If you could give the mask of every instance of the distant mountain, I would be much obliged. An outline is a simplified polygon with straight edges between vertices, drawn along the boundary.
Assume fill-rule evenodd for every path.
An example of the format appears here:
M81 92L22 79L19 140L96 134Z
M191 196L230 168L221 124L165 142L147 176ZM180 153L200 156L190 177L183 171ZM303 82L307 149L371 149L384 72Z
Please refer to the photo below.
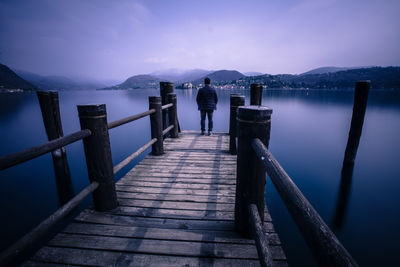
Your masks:
M339 67L329 66L327 67L322 67L314 69L311 70L301 74L299 75L317 74L321 74L332 73L340 71L343 71L357 69L372 68L376 66L353 67Z
M99 88L106 86L106 84L99 82L87 79L82 79L76 80L69 78L61 76L43 76L29 72L20 70L15 70L16 73L42 90L89 90Z
M166 69L168 70L157 71L150 74L151 75L165 81L175 82L177 83L190 81L198 79L214 71L212 71L200 69L182 70L178 69Z
M251 83L260 83L269 88L300 88L323 89L337 89L354 88L355 82L361 80L371 80L371 89L400 89L400 67L372 67L370 68L366 68L352 69L340 71L317 74L311 74L291 75L287 74L273 75L265 75L253 77L248 77L238 80L234 85L238 87L249 87Z
M9 68L6 65L0 64L0 90L13 90L17 89L24 90L35 90L38 88L22 78Z
M235 70L221 70L212 72L194 80L184 80L181 82L174 82L177 89L186 89L199 86L204 83L204 77L210 77L212 85L218 87L231 88L249 88L251 83L261 83L267 88L280 88L293 89L300 88L323 89L349 89L354 88L355 82L361 80L371 80L371 85L372 89L400 89L400 67L370 67L344 70L330 69L332 67L324 67L318 71L323 73L294 75L288 74L284 74L274 75L266 74L255 76L247 76ZM164 75L158 72L158 76L152 75L138 75L130 77L124 82L118 85L104 88L105 89L138 89L159 88L159 82L166 80Z
M159 88L159 82L164 80L151 75L136 75L129 78L121 84L109 87L108 87L102 89L111 89L115 90L126 89L144 89L155 88Z
M220 70L208 74L205 76L199 79L192 81L192 84L196 85L203 84L206 77L210 77L212 84L217 85L221 84L222 83L227 83L246 77L245 75L237 71L233 70Z
M246 73L242 73L246 76L259 76L264 74L260 72L244 72Z
M263 74L265 75L263 75L246 77L240 79L236 81L234 87L246 88L250 88L251 83L256 83L263 84L265 87L270 88L286 88L285 83L281 82L281 77L278 75ZM292 76L294 75L290 75L284 74L288 76Z
M193 70L188 71L183 75L181 76L179 80L176 82L189 81L195 80L208 75L214 71L195 69Z
M350 69L351 68L341 67L328 66L326 67L321 67L314 69L311 70L301 74L299 75L317 74L334 73L334 72L343 71Z

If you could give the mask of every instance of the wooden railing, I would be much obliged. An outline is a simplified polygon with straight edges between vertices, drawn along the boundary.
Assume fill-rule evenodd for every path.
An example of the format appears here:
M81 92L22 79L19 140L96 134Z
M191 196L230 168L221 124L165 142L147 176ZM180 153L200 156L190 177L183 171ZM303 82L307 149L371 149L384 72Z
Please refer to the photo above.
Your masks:
M250 103L257 103L258 105L243 106L236 104L235 108L231 107L231 117L233 108L236 116L235 125L236 131L230 143L234 147L231 151L232 155L237 151L237 176L235 206L235 224L236 230L244 235L255 239L261 266L274 266L271 252L267 238L267 233L263 226L264 219L266 174L268 174L276 188L307 244L311 250L319 265L324 266L358 266L355 261L297 187L277 161L268 150L270 135L272 109L260 105L262 93L251 94L252 98L256 97L261 98L257 100L251 99ZM244 96L231 95L231 105L237 103L239 98L242 104ZM259 91L260 86L251 85L251 89Z
M298 188L279 163L272 155L260 139L256 138L252 140L252 147L258 159L262 164L276 188L285 205L299 229L317 261L322 266L357 266L356 262L340 242L328 226Z
M47 153L50 152L80 140L89 136L92 134L90 130L85 129L73 133L63 137L58 138L40 145L33 147L14 153L4 156L0 157L0 171L35 158Z
M0 254L0 266L6 266L18 263L20 255L39 241L44 235L48 234L53 227L64 218L88 196L92 193L94 208L98 211L105 211L114 209L118 206L115 187L114 175L126 166L151 146L153 155L163 155L163 137L168 134L173 138L177 138L179 126L177 116L177 104L176 95L173 91L173 84L168 83L169 92L165 97L168 102L163 106L159 96L149 96L149 110L141 113L108 123L105 104L93 105L79 105L78 108L81 130L65 136L60 137L40 145L15 153L0 157L0 171L40 156L46 153L62 149L67 145L83 139L88 173L90 184L27 234ZM108 130L134 121L150 115L151 133L151 140L125 159L113 167L112 162L110 143ZM55 104L58 115L55 121L60 125L54 126L45 123L50 119L44 116L46 131L50 127L61 129L61 122L58 107L58 92L38 92L39 99L44 96L54 98L47 102ZM164 128L162 118L163 111L168 119L169 125ZM164 83L160 83L162 95L166 92L162 87ZM41 102L43 114L48 114L44 110Z
M251 231L253 237L256 245L260 263L262 267L270 266L274 266L273 257L270 249L269 248L269 243L267 237L267 233L263 226L263 222L260 217L257 206L254 204L250 204L248 207L249 215L249 219Z

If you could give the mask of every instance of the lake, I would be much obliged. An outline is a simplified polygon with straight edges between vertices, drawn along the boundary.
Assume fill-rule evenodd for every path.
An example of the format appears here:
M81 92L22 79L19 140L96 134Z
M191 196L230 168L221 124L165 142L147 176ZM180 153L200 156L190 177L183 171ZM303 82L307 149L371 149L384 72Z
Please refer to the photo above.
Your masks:
M400 160L400 92L370 92L365 120L352 178L347 194L340 193L341 168L352 116L353 92L304 90L293 91L281 90L269 90L263 92L263 104L273 109L270 145L270 150L303 193L361 266L390 266L398 262L400 232L397 227L400 222ZM3 210L0 231L0 250L4 249L56 210L59 206L51 155L47 154L38 158L0 172L0 204ZM35 93L0 93L0 155L4 155L46 142L47 138L43 124L39 104ZM159 95L158 90L144 90L116 91L63 91L59 93L64 135L80 130L76 104L106 103L109 121L148 110L148 95ZM271 181L267 178L266 201L274 222L275 227L283 243L290 264L296 266L309 266L315 263L299 232L283 204ZM148 117L109 131L110 135L113 161L115 165L150 140L150 125ZM178 102L178 116L182 129L200 129L200 116L195 103L196 90L176 90ZM66 147L75 194L89 184L87 175L82 142L78 142ZM214 131L229 131L229 93L240 93L246 95L246 104L249 104L249 90L218 90L219 103L214 118ZM116 176L117 180L145 156L143 155ZM81 205L80 210L91 203L90 197Z

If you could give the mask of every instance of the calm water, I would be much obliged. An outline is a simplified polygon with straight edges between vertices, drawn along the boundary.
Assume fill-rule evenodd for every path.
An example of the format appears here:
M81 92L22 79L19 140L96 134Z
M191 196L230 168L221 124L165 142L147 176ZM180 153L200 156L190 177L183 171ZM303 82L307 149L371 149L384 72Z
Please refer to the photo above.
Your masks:
M397 265L400 235L397 227L400 222L400 170L399 166L400 152L400 93L370 93L364 126L345 209L337 208L342 162L351 119L353 92L319 92L310 90L293 92L279 91L264 91L263 104L273 108L270 150L327 223L334 228L338 237L360 265L369 266ZM27 232L59 207L50 153L10 169L0 172L0 203L3 213L0 230L0 250L4 248ZM34 93L4 94L0 95L0 156L48 141L47 140L37 99ZM64 135L80 129L76 108L77 104L106 103L109 122L148 109L148 95L159 95L157 90L137 90L133 91L96 91L60 92L60 104ZM310 253L285 208L272 183L268 179L266 199L267 203L291 264L297 266L314 264ZM150 139L149 119L145 118L127 125L110 130L113 162L118 163ZM199 116L195 103L196 91L177 91L179 119L182 129L199 129ZM66 146L75 193L88 185L82 142ZM215 131L227 131L229 120L229 94L234 91L218 91L220 102L215 113ZM248 91L235 91L246 95L246 105L249 101ZM336 216L341 225L335 227L333 221ZM82 206L90 204L90 198ZM124 173L115 178L120 178Z

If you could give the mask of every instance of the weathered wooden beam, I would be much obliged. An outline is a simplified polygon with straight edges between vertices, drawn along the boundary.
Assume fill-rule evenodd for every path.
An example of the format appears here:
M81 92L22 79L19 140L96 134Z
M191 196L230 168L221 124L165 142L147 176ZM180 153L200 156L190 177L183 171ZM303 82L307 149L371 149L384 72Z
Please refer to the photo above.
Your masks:
M172 130L173 130L174 126L175 125L171 125L169 126L165 129L163 130L163 134L164 136Z
M83 199L84 199L97 188L99 184L97 182L93 182L65 204L59 209L46 219L43 221L30 232L24 236L0 254L0 266L17 266L20 260L20 255L24 253L26 250L31 248L40 241L42 237L49 233L52 228L75 208L79 205Z
M163 110L168 109L174 105L170 103L168 104L163 105L161 109Z
M178 138L179 127L177 113L177 98L175 93L169 93L167 96L167 102L173 105L169 108L169 125L173 125L174 127L172 131L170 133L170 137L173 138Z
M251 84L250 91L250 105L261 105L262 101L262 97L263 85L261 84Z
M265 207L265 194L266 174L264 169L259 161L250 144L254 138L260 138L264 144L268 146L270 134L271 120L272 109L262 106L243 106L238 108L237 115L237 135L238 139L237 158L237 178L236 187L235 210L235 224L236 230L247 236L250 236L249 215L248 206L253 203L257 206L262 221Z
M237 94L231 94L230 97L230 115L229 136L230 134L229 150L232 155L236 155L237 154L236 143L236 139L237 127L236 122L237 112L237 108L240 106L244 106L245 104L245 98L243 95Z
M95 209L99 211L106 211L114 209L118 206L116 194L110 144L107 121L106 107L105 104L94 104L90 105L78 105L78 109L81 128L84 129L90 129L93 134L89 137L83 140L89 179L92 183L95 181L99 183L99 187L93 194L93 200Z
M263 224L259 215L257 207L255 204L249 204L249 210L250 218L249 216L251 230L252 230L254 240L256 245L260 263L261 267L269 267L274 266L273 261L272 254L269 248L269 243L266 235L267 235L263 228Z
M157 139L157 143L156 141L152 146L152 154L155 155L161 155L164 153L163 148L163 136L161 102L161 97L155 96L150 96L149 99L149 109L154 109L155 111L154 113L150 115L151 131L151 138L153 139Z
M55 150L84 138L91 136L91 131L87 129L82 130L51 141L45 143L37 146L33 147L14 153L4 156L0 157L0 170L3 170L13 166L19 164L47 153Z
M150 115L156 111L152 109L149 110L138 114L136 114L131 116L115 121L108 123L108 129L111 129L122 125L139 119L144 117Z
M63 131L60 113L58 91L38 91L37 95L40 105L43 120L47 136L49 141L62 137L63 137ZM70 199L74 196L73 186L71 180L70 171L67 159L65 147L52 151L53 166L55 172L56 184L59 200L61 205L65 204Z
M304 238L306 242L320 266L358 266L356 262L349 253L343 246L331 230L304 196L282 167L269 151L265 145L258 139L252 140L252 146L260 161L263 165L275 186L284 203Z

